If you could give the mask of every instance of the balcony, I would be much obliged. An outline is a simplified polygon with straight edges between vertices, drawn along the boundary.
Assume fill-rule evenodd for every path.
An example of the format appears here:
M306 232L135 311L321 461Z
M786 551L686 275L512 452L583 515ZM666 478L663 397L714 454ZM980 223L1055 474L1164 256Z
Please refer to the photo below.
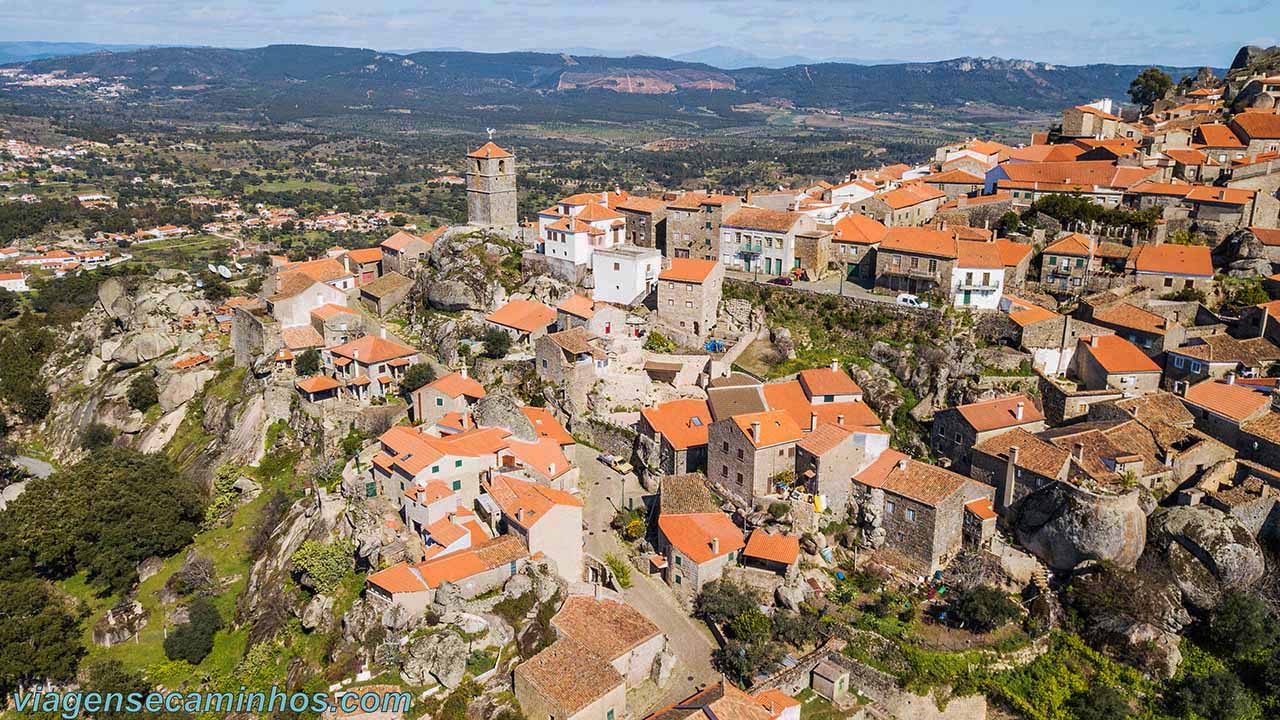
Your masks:
M957 286L958 290L979 291L987 292L997 290L999 285L996 281L992 280L986 282L976 279L972 281L961 281Z

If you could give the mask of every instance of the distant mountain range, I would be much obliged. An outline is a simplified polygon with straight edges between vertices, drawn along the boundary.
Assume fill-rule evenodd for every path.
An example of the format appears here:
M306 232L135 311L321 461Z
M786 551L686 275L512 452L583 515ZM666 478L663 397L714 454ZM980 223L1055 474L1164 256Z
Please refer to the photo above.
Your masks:
M893 64L901 61L886 59L831 58L819 59L798 55L791 55L772 57L762 56L737 48L722 46L715 46L695 51L674 55L672 59L690 62L703 63L725 69L739 69L756 67L777 69L792 66L825 63L839 63L861 65Z
M156 45L114 45L72 42L11 41L7 42L0 41L0 65L31 60L69 56L100 51L110 51L117 52L154 47Z
M610 57L564 53L429 51L401 54L355 48L281 45L249 49L195 47L142 49L123 52L101 51L21 62L27 71L96 77L133 88L127 102L148 101L154 114L167 103L187 116L198 113L252 113L278 120L393 111L444 123L516 123L591 120L622 122L677 119L710 128L759 122L757 113L767 106L860 112L976 104L1047 111L1104 97L1124 98L1129 83L1145 66L1104 64L1068 66L994 58L960 58L935 62L864 65L838 62L805 63L776 68L762 66L739 52L738 61L754 63L742 68L648 56ZM72 88L31 88L0 85L0 98L33 97L56 103L83 104L93 84ZM1166 67L1175 79L1198 68ZM713 48L703 52L725 53L733 50Z

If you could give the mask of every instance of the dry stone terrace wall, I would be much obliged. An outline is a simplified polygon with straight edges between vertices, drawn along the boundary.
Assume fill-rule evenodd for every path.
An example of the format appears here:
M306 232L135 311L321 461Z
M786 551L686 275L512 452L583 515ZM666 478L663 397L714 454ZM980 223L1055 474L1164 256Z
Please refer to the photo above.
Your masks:
M749 297L756 295L763 299L766 312L776 303L795 302L807 296L819 298L830 298L849 306L913 321L922 324L941 322L943 314L941 310L936 308L921 308L857 297L815 293L801 288L760 284L734 278L726 278L724 283L727 297Z

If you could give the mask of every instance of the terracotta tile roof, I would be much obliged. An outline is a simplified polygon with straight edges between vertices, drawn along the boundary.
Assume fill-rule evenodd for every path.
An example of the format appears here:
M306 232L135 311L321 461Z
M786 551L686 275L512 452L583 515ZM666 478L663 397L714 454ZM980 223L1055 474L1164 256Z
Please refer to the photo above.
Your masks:
M844 369L834 369L830 367L804 369L799 372L797 379L810 397L829 395L862 395L863 391Z
M855 432L854 427L837 425L833 423L828 423L821 425L808 434L797 443L797 447L815 456L820 457L838 447Z
M1280 229L1271 229L1256 227L1250 227L1249 230L1259 241L1268 246L1280 246Z
M982 195L971 197L963 198L964 206L961 206L961 199L954 199L946 202L939 207L940 210L959 209L965 209L998 202L1008 202L1012 200L1012 194L1008 191L998 191L988 195Z
M1158 392L1116 401L1114 405L1143 424L1162 423L1190 427L1195 418L1178 399L1176 395L1166 392Z
M294 262L285 265L281 270L281 275L289 273L301 273L317 282L329 282L353 276L337 259L327 257L314 260Z
M543 329L555 322L556 316L555 310L539 302L527 300L512 300L485 317L488 321L507 327L513 328L521 332L528 333Z
M717 684L710 686L682 701L675 703L652 714L644 720L772 720L771 711L761 702L729 683L722 680Z
M213 359L209 355L202 353L197 353L173 362L174 369L187 369L201 365L209 362Z
M996 515L990 498L980 498L965 504L965 509L980 519L985 520L994 519Z
M567 637L562 637L528 660L518 665L515 670L517 682L522 681L533 687L554 712L553 717L568 718L622 686L625 680L612 665L593 654L577 642Z
M429 537L436 543L444 546L448 546L469 535L469 531L446 516L422 528Z
M891 251L934 256L944 258L955 258L957 254L956 241L952 233L935 229L916 227L894 227L888 229L881 243L880 251Z
M1079 337L1079 348L1091 355L1107 373L1133 373L1160 372L1159 366L1137 347L1128 341L1116 335L1100 335Z
M1274 412L1268 412L1260 418L1246 422L1241 427L1242 431L1261 437L1273 443L1280 444L1280 413Z
M682 195L669 203L667 207L671 209L698 210L704 205L719 206L735 202L740 202L741 198L735 195L709 194L698 192L690 192Z
M781 233L785 233L791 230L804 216L795 212L752 207L742 207L723 220L721 227L727 227Z
M295 384L297 388L312 394L333 390L338 388L342 385L334 378L324 375L316 375L297 380Z
M797 536L783 533L771 534L762 529L757 529L752 531L743 552L743 556L774 562L785 565L791 565L799 558L799 541Z
M1280 115L1264 112L1248 112L1235 115L1232 123L1243 132L1249 140L1267 139L1280 139Z
M743 385L717 386L713 384L708 390L708 403L714 419L719 420L743 413L759 412L769 408L761 385L755 384L753 379L753 384Z
M397 291L413 285L414 281L396 271L391 271L361 286L361 293L377 300L390 296Z
M659 279L665 280L694 283L701 283L705 281L717 266L717 261L686 258L671 258L669 267L659 272Z
M1214 164L1203 151L1191 149L1169 149L1162 151L1165 155L1179 163L1184 165L1193 166Z
M1072 161L1077 157L1085 152L1084 148L1071 144L1057 144L1051 145L1039 144L1009 150L1007 154L1010 160L1014 160L1022 162L1053 162Z
M310 325L283 328L281 332L283 342L288 349L295 351L306 349L323 347L324 343L323 337Z
M367 264L380 262L382 258L382 254L381 249L377 247L365 248L350 250L345 254L354 262L360 264Z
M571 329L549 334L545 337L567 352L577 355L582 354L589 354L596 358L605 358L607 354L593 343L598 338L584 327L580 326Z
M471 158L492 159L513 157L511 153L490 141L473 151L468 153L467 157Z
M1127 189L1139 183L1157 172L1157 168L1119 166L1109 161L1083 161L1079 162L1035 162L1008 164L1002 166L1011 186L1034 187L1038 183L1048 189L1064 189L1070 187L1088 188L1099 187Z
M434 589L444 582L455 582L529 556L523 541L515 535L500 535L467 549L439 558L426 561L415 566L427 585Z
M667 203L661 199L632 195L615 204L614 207L621 210L626 210L650 214L656 213L666 209Z
M539 437L552 439L561 445L572 445L576 443L573 437L547 408L538 408L530 406L526 406L520 409L534 426L534 430L538 433Z
M554 437L540 437L537 441L531 442L510 441L506 448L520 463L533 469L544 476L552 479L562 476L573 468L572 464L564 453L561 443Z
M419 354L417 350L397 342L375 335L366 335L355 340L330 348L329 352L334 356L348 358L361 364L367 365L389 361L398 358L409 357Z
M531 528L546 516L555 506L582 507L583 503L579 498L566 492L532 482L498 474L487 486L488 493L501 510L508 521L524 529Z
M1208 123L1197 126L1193 134L1193 141L1197 144L1207 147L1216 148L1244 148L1245 144L1230 127L1217 123Z
M800 427L788 412L781 410L772 410L764 412L736 415L731 420L756 448L763 448L785 443L798 441L803 435ZM752 436L752 423L759 423L759 441L754 440Z
M1217 380L1209 379L1188 387L1183 398L1185 402L1238 422L1253 418L1258 413L1269 407L1270 400L1267 394L1248 387Z
M660 531L673 547L697 565L744 548L742 532L727 515L719 511L714 512L668 515L660 515L658 522ZM718 553L712 550L712 539L718 540Z
M605 207L597 202L592 202L584 206L574 217L579 220L589 222L596 222L610 220L621 219L625 218L620 213Z
M424 486L412 485L406 489L404 496L419 505L428 505L448 497L454 493L447 484L439 480L431 480ZM380 453L374 457L374 464L390 466L392 462L392 458L384 453Z
M1072 108L1084 113L1093 115L1101 118L1119 121L1121 118L1117 116L1107 113L1097 108L1086 105L1079 105Z
M673 515L718 512L718 506L713 500L705 478L700 472L686 474L665 476L660 480L659 497L659 514L664 515Z
M326 303L315 308L310 311L311 315L322 320L327 320L342 314L353 315L359 315L356 311L347 307L330 303Z
M551 623L561 636L567 637L577 642L587 651L602 659L611 662L661 633L660 629L649 619L629 604L609 599L596 599L590 596L574 595L565 601Z
M955 409L971 427L980 432L1044 421L1044 415L1033 400L1022 393L958 406ZM1022 405L1022 419L1017 419L1018 405Z
M839 242L866 245L875 245L881 242L888 230L882 223L875 219L861 214L854 213L845 216L836 222L833 227L833 242Z
M366 579L367 583L392 594L411 592L422 592L428 589L425 583L419 575L415 573L409 564L401 562L380 571L370 574Z
M934 200L944 198L946 194L924 183L906 184L877 196L880 200L884 202L892 209L897 210Z
M1280 348L1262 336L1241 340L1225 334L1198 337L1198 344L1183 345L1168 352L1212 363L1237 363L1249 368L1260 368L1280 360Z
M1018 242L1004 238L993 241L1000 255L1001 261L1006 268L1017 266L1021 261L1031 253L1033 248L1030 244Z
M711 422L710 408L704 399L676 399L650 407L642 408L641 413L650 426L657 432L661 434L674 449L683 450L693 447L706 445L708 440L708 428Z
M1130 261L1138 272L1188 276L1212 277L1214 273L1210 248L1206 246L1160 244L1158 245L1142 245L1135 248L1130 257Z
M563 301L557 306L557 310L584 319L590 319L594 313L594 304L591 299L579 294L575 293Z
M763 706L775 719L782 713L790 708L802 705L800 701L777 689L770 688L754 695L756 702Z
M1078 257L1089 257L1095 242L1087 236L1077 233L1072 233L1053 242L1044 248L1043 253L1048 254Z
M896 450L888 449L873 463L855 476L853 480L872 487L877 487L924 504L935 507L960 490L969 482L967 478L939 467L911 459Z
M991 243L994 239L994 234L991 230L961 225L948 225L943 228L938 228L951 231L957 240L966 241L978 241L986 243Z
M1000 251L993 242L984 242L964 240L957 240L956 245L957 267L962 268L993 269L999 270L1005 266Z
M463 376L460 372L455 371L437 379L425 387L436 390L450 397L456 398L461 395L477 399L485 398L485 390L481 384L472 378Z
M425 239L402 230L400 230L380 243L380 247L388 249L397 252L403 252L416 242L425 242Z
M984 178L959 169L953 169L940 173L933 174L923 177L924 182L932 184L956 183L969 184L983 184Z
M1007 461L1009 448L1018 445L1019 451L1016 466L1046 478L1054 479L1060 477L1069 457L1069 452L1054 445L1021 428L1016 428L983 441L974 446L976 450Z
M1061 317L1059 314L1040 306L1027 303L1016 303L1011 305L1008 313L1011 320L1024 328L1037 323Z
M1198 203L1209 203L1231 205L1244 205L1252 201L1255 196L1255 191L1238 188L1224 188L1204 186L1192 186L1185 195L1185 200Z
M1117 303L1093 312L1093 319L1101 324L1107 324L1153 334L1164 335L1168 330L1168 321L1163 317L1127 303Z

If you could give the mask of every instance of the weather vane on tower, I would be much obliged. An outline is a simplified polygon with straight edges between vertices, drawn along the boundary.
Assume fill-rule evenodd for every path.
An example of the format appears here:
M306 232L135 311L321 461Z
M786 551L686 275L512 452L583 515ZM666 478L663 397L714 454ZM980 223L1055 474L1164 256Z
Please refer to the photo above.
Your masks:
M486 131L488 135L488 140L492 141L495 130L494 128L486 128Z

